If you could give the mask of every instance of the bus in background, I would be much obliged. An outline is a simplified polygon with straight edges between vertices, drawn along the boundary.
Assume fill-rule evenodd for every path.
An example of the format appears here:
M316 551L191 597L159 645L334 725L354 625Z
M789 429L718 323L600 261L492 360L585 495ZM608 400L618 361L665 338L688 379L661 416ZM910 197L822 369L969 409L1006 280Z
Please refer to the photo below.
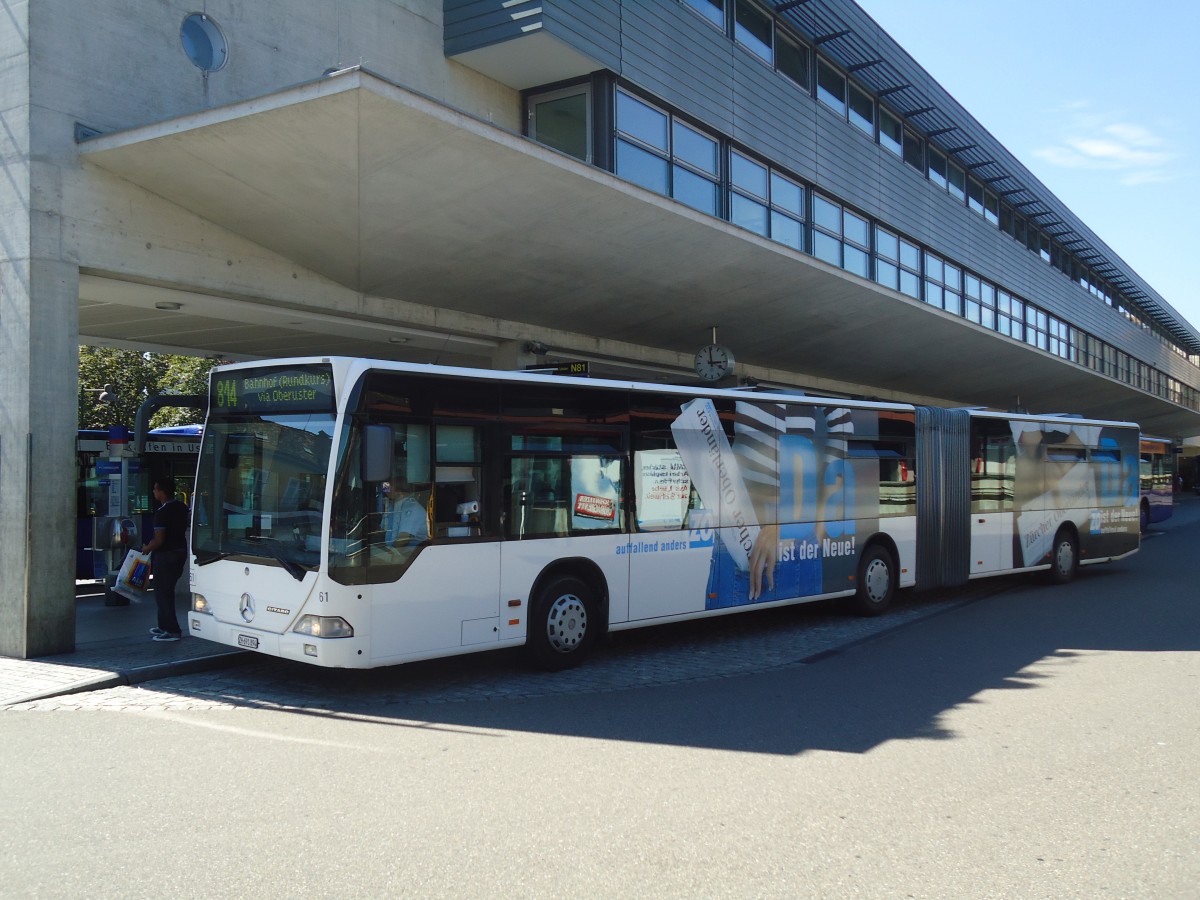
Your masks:
M1169 519L1173 515L1174 494L1176 487L1176 458L1173 441L1167 439L1142 435L1140 439L1139 472L1141 530L1145 532L1149 526Z
M124 426L116 426L121 432L115 435L111 429L79 429L76 446L77 494L76 580L102 580L113 574L130 546L139 545L153 532L153 481L170 474L185 497L191 494L202 429L199 424L154 429L149 432L142 453L125 453L123 477L120 446L132 446L132 438ZM117 439L115 456L111 441Z
M213 369L193 503L191 635L322 666L371 667L523 644L534 662L552 670L577 664L604 632L827 598L842 598L862 615L887 610L898 588L932 588L1015 571L1041 571L1064 583L1083 565L1121 558L1138 550L1137 425L1060 416L1043 417L780 394L645 384L323 357L240 364Z

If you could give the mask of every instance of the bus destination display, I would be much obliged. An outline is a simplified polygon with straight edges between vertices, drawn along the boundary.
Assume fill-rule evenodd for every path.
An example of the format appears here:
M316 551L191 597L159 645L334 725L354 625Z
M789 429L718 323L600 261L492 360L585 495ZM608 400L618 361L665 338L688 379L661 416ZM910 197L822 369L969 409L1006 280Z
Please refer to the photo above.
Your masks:
M233 370L212 373L209 403L211 409L217 412L271 414L324 412L331 414L334 410L332 367L328 365L314 365L299 367L272 367Z

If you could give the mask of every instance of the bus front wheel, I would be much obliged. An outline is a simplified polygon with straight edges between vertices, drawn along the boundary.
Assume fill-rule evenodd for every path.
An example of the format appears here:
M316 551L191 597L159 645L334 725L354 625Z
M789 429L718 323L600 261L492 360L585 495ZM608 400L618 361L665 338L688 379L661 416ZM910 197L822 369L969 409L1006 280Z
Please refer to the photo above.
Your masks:
M1053 547L1049 576L1052 583L1057 584L1065 584L1074 579L1078 566L1078 545L1075 537L1072 532L1066 529L1062 529L1056 535Z
M856 613L863 616L878 616L887 610L892 603L896 590L896 566L890 553L883 547L877 544L868 547L864 552L859 563L857 578L857 590L853 600L853 608Z
M579 664L587 655L595 641L600 625L594 591L586 582L576 576L560 576L551 580L539 590L531 608L527 641L527 649L532 662L539 667L548 670L562 670Z

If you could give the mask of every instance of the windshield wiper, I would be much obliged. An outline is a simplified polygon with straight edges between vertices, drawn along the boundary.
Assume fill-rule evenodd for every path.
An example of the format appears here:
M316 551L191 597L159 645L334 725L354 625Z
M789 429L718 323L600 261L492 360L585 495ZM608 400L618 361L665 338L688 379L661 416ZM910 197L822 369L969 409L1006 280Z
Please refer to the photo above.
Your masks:
M211 552L204 555L197 553L196 558L196 565L203 566L224 559L228 558L234 554L227 552Z
M290 575L298 581L302 581L308 569L297 562L285 556L274 545L275 539L259 535L261 536L249 536L245 539L264 545L271 556L281 564Z

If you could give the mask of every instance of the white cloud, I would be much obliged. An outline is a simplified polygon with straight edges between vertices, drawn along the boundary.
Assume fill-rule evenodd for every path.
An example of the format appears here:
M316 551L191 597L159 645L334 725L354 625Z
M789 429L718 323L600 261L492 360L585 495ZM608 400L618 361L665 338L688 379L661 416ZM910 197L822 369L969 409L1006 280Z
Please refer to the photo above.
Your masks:
M1129 186L1170 181L1178 175L1170 166L1178 157L1166 140L1142 125L1125 121L1107 120L1075 104L1067 109L1062 138L1056 143L1034 151L1035 156L1058 167L1109 171L1118 175L1118 182Z

